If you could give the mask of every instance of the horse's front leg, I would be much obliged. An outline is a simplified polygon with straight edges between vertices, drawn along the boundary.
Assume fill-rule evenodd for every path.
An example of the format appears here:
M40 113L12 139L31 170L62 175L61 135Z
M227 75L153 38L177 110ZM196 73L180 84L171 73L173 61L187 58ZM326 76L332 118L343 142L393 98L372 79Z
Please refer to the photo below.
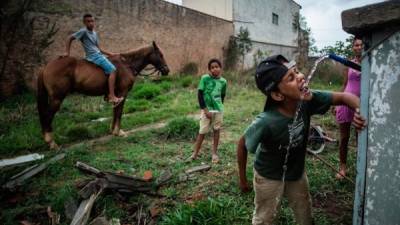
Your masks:
M120 127L122 114L123 110L123 105L124 107L125 100L123 100L118 106L113 109L113 120L111 130L112 128L112 134L116 136L123 136L123 137L127 136L125 132L122 131Z

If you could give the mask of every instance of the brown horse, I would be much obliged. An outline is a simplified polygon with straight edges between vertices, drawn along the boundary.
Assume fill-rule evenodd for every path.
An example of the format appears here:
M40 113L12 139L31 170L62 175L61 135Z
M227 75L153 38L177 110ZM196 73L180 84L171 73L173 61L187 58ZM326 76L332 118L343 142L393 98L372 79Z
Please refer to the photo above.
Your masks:
M58 147L53 138L51 123L63 100L70 93L75 92L92 96L108 95L107 77L101 68L83 59L77 59L73 57L62 57L48 63L39 74L38 79L38 87L37 104L43 136L46 143L53 149ZM152 45L125 53L121 53L119 57L114 57L110 59L117 69L117 75L115 91L117 96L126 98L134 83L136 77L147 65L151 64L163 75L167 75L169 70L162 53L154 41ZM121 117L123 109L124 101L113 109L113 119L111 129L112 134L117 135L124 135L120 129Z

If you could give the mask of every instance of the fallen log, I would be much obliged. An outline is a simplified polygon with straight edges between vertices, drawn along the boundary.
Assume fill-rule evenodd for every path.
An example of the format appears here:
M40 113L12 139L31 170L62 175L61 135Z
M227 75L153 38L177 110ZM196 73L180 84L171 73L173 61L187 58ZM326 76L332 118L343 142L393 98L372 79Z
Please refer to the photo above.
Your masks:
M210 167L212 166L206 165L199 165L201 166L196 166L189 169L184 172L189 175L190 174L197 172L206 171L212 168Z
M158 178L157 177L156 183L157 187L159 187L165 184L172 179L173 175L171 171L169 170L164 170L164 172L163 170Z
M16 157L11 159L4 159L0 160L0 168L8 166L14 166L19 165L30 162L42 159L44 158L44 155L36 153L32 154L30 154Z
M108 188L109 184L107 180L103 178L96 178L96 179L90 182L81 189L78 193L83 199L87 199L88 198L93 194L100 191L101 190Z
M103 172L91 166L81 162L77 162L76 165L77 168L86 173L97 176L97 178L84 186L79 192L80 196L83 198L87 198L96 191L100 189L117 191L121 193L147 192L153 191L155 186L153 182L147 181L142 178L138 177L125 175L112 172Z
M45 162L39 165L32 166L18 174L13 176L12 179L1 187L6 188L12 190L16 187L22 185L25 181L39 173L48 167L50 164L62 159L65 157L65 153L62 153L57 155Z
M79 207L75 214L73 219L70 225L86 225L90 216L91 211L94 203L95 201L102 192L102 190L99 190L101 191L92 194L89 199L86 199L81 202Z
M95 168L84 163L78 161L75 166L82 171L89 174L97 176L103 176L104 174L99 170Z

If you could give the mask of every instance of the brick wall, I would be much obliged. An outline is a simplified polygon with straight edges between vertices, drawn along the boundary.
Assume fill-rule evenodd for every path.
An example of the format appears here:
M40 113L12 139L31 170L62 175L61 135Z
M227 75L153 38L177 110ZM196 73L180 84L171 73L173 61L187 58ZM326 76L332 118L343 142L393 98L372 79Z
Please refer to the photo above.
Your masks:
M173 4L159 0L69 0L64 2L65 13L53 15L49 14L44 14L41 16L47 16L50 21L55 21L60 29L55 38L56 41L49 47L46 53L48 59L52 58L64 51L65 41L66 37L83 26L82 21L82 15L87 12L91 13L96 19L97 31L100 37L100 44L109 51L118 52L124 51L142 46L148 44L154 39L162 49L172 72L177 72L186 64L190 62L194 62L198 64L201 72L205 70L208 60L213 57L222 58L224 49L228 42L229 36L233 34L233 26L231 22L210 16ZM77 42L73 45L71 53L77 56L83 56L82 48Z
M46 62L57 57L65 51L65 40L69 35L83 27L82 20L83 14L90 13L96 17L96 29L100 37L100 43L104 49L114 52L122 52L150 44L154 39L162 50L172 72L179 72L187 63L194 62L198 65L199 73L206 72L208 59L216 57L222 60L224 51L228 44L229 36L233 35L233 26L232 22L211 16L180 6L160 0L48 0L44 1L34 1L35 7L25 15L26 19L32 22L32 35L44 33L54 22L59 30L54 37L54 41L44 52L44 61ZM79 42L74 42L71 48L71 55L83 58L84 52ZM8 79L6 84L1 84L4 79L0 79L0 96L5 94L1 86L8 87L7 93L13 93L9 86L17 81L11 82L13 74L7 74ZM28 86L35 88L35 78L33 73L27 73L24 78ZM14 53L14 58L27 53L22 51ZM37 69L40 65L35 65L33 70Z

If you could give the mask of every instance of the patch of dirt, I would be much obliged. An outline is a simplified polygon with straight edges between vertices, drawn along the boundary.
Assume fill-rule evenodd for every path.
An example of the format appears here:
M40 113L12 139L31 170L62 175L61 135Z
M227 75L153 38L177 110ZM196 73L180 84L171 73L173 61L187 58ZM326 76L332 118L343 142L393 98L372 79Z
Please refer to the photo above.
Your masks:
M104 143L110 140L114 137L116 136L110 134L108 135L107 135L92 139L76 143L66 144L68 145L63 146L63 149L66 150L79 146L86 143L86 144L91 145L99 144ZM128 136L135 133L142 131L145 131L153 129L160 129L166 126L168 122L164 120L156 123L149 124L135 128L131 129L132 130L125 131L125 135ZM187 117L190 118L199 118L199 114L188 114Z
M189 204L192 204L198 201L204 200L207 197L202 193L204 192L197 192L189 196L185 197L185 202Z
M313 203L313 208L317 208L324 212L331 220L338 222L334 224L347 224L351 224L351 217L348 216L352 214L352 202L348 200L343 199L338 193L332 192L322 192L316 194L312 197Z
M229 131L222 129L221 133L220 136L221 134L220 140L224 140L224 142L229 143L236 143L237 140L234 137L233 133Z

